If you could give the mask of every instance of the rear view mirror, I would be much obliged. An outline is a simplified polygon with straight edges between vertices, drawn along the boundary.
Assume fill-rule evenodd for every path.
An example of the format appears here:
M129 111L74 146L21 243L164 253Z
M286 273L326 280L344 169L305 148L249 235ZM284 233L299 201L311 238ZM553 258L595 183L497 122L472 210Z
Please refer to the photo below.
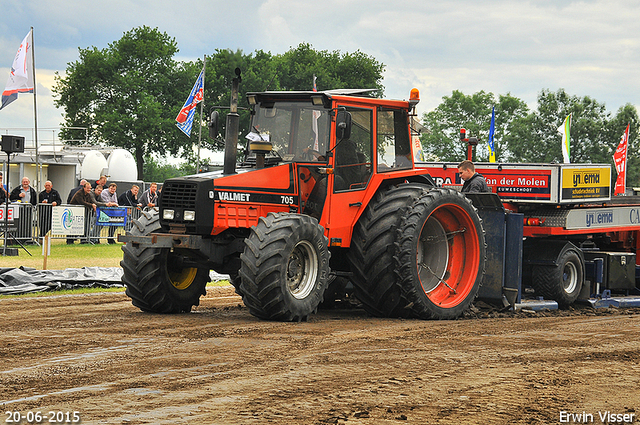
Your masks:
M350 137L352 122L352 117L350 113L344 110L338 110L336 117L336 137L338 141L340 140L347 139Z
M217 139L219 132L219 112L214 110L211 114L209 124L208 123L209 131L209 137L213 139Z

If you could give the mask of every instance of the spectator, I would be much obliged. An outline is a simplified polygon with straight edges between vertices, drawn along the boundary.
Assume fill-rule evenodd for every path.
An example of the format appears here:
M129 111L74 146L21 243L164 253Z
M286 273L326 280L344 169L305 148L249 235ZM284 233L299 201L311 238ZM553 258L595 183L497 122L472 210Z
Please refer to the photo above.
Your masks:
M487 192L491 192L484 177L480 174L476 173L474 164L469 160L463 160L458 166L459 173L464 182L461 192L468 193Z
M52 207L58 205L62 204L62 200L57 190L53 189L52 182L47 180L44 185L45 189L39 194L38 201L41 205L38 206L38 216L40 237L44 237L51 228L52 212Z
M116 183L110 183L108 189L109 190L103 190L101 194L102 201L106 203L111 203L111 206L119 206L118 202L118 198L116 193L117 187ZM116 227L114 226L109 226L109 234L108 243L112 244L116 243L114 238Z
M39 194L38 201L40 203L45 203L49 204L53 206L60 205L62 202L61 196L57 190L53 189L52 182L47 180L44 185L45 189Z
M107 176L101 175L99 179L93 183L91 183L92 189L94 189L99 185L100 185L104 188L106 185L107 180Z
M122 194L118 199L118 204L121 206L125 206L138 207L138 199L139 187L134 184L131 189Z
M30 187L30 179L27 177L23 177L21 185L13 189L10 195L10 201L15 202L30 203L35 206L37 202L37 194L34 188Z
M33 226L33 206L35 206L37 202L37 192L30 185L30 179L27 177L22 177L22 184L13 189L10 194L10 201L21 203L18 221L20 222L17 234L17 238L30 239L25 243L32 243L31 239ZM30 206L25 204L32 204Z
M153 182L150 186L148 190L144 192L140 198L139 203L144 208L154 208L157 203L157 183Z
M104 202L101 195L103 191L103 185L97 185L94 190L89 192L91 198L91 202L98 207L106 207L118 205L112 202ZM94 238L90 241L95 244L100 244L99 238L102 227L97 224L97 214L96 219L92 220L92 229L91 234Z
M82 190L77 191L71 200L70 205L81 205L85 206L85 211L84 232L85 240L80 242L86 245L90 236L90 219L92 215L91 212L96 212L96 204L92 202L91 189L91 183L85 182ZM69 237L66 243L73 243L75 239L71 238L71 242L69 242Z
M78 191L82 189L87 182L84 178L80 182L79 186L76 187L71 190L68 196L67 200L67 204L71 204L71 201L73 197Z
M8 193L7 192L6 186L3 182L3 174L4 173L0 172L0 205L1 205L5 204L7 197Z

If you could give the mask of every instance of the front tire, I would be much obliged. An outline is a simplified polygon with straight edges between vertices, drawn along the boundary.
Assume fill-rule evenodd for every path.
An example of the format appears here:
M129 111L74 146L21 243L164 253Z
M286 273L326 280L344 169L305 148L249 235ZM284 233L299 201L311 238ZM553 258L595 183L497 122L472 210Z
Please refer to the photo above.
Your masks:
M329 262L328 240L324 235L324 229L318 223L316 219L305 215L282 213L271 213L266 217L262 217L256 226L252 227L250 236L245 240L245 251L241 254L240 289L245 304L253 315L261 319L287 321L306 321L309 315L317 311L328 284Z
M167 248L157 248L147 245L140 245L136 247L130 242L122 246L124 255L120 264L124 271L122 280L126 287L126 293L132 300L132 304L144 311L158 313L174 313L189 312L194 305L199 305L199 298L206 293L206 285L209 280L209 270L202 267L188 267L183 265L184 261L187 256L176 253ZM147 235L160 229L159 216L158 211L143 211L141 216L138 220L134 220L131 235L140 236Z
M480 217L470 201L457 191L448 189L434 189L417 199L401 222L398 231L397 255L395 259L403 294L409 303L413 316L423 319L453 319L461 315L470 305L478 293L484 273L486 257L486 245L484 231Z

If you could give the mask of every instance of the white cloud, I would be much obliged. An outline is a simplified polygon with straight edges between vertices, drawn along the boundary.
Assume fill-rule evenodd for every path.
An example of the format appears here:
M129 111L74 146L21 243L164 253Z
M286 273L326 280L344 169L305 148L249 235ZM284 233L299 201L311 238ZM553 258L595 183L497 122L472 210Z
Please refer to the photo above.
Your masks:
M469 94L482 90L496 94L510 93L534 107L539 90L564 88L570 94L592 97L614 111L622 105L640 98L640 82L635 75L640 59L640 36L635 29L640 6L636 1L614 0L571 1L557 0L520 2L507 0L427 2L414 0L394 3L365 0L328 0L321 3L297 0L227 1L195 0L187 6L168 0L51 0L45 3L27 0L3 7L3 19L0 25L0 67L0 85L19 43L33 24L36 38L35 47L39 83L50 90L53 71L65 71L68 62L77 60L77 48L102 47L120 38L124 32L141 25L156 27L176 38L181 60L193 60L220 48L242 49L247 53L259 49L279 54L306 41L319 50L362 51L385 64L385 94L392 98L406 98L412 86L420 89L422 99L418 111L431 110L455 89ZM29 101L23 96L0 113L0 130L19 122L29 123L32 118L25 119L28 109L18 105ZM39 122L56 125L62 120L49 95L38 93Z

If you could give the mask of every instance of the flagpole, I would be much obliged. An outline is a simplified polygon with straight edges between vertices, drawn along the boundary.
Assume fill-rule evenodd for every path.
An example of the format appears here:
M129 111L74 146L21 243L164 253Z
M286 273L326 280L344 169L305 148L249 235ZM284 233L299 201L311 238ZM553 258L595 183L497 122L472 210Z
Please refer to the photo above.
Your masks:
M39 192L42 187L42 168L40 164L39 158L38 137L37 109L36 94L36 80L35 63L34 40L33 27L31 27L32 42L31 49L32 54L33 92L34 114L34 121L35 133L34 135L35 147L37 178L37 191Z
M197 155L197 159L196 174L197 174L200 168L200 157L201 141L202 125L203 119L204 97L204 92L206 68L206 55L204 55L203 74L202 82L203 90L203 94L201 104L199 128L198 147Z

